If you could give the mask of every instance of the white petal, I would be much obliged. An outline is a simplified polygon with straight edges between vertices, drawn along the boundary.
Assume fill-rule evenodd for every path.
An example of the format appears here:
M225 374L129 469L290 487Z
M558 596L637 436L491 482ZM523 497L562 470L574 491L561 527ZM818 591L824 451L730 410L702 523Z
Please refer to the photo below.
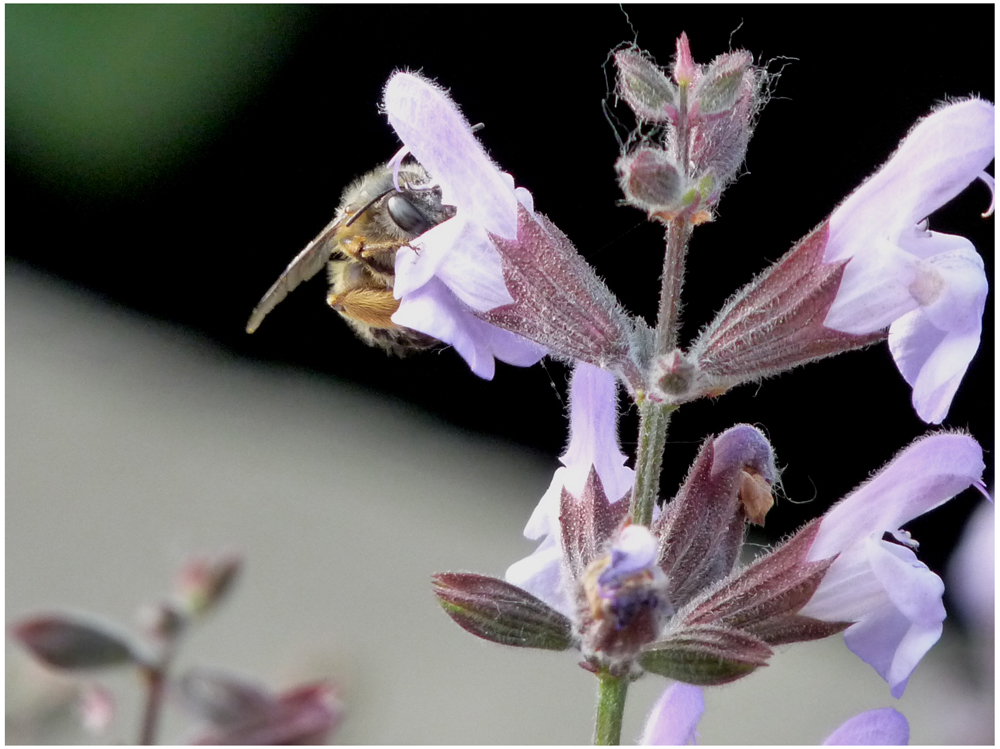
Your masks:
M841 621L858 622L881 607L891 604L886 591L872 570L868 546L872 539L866 538L849 549L842 552L830 567L811 599L800 611L801 615L830 622Z
M579 486L581 491L585 483L586 475L582 470L574 470L564 467L556 469L550 485L536 506L524 530L525 538L536 540L547 534L558 536L559 532L558 519L561 494L564 486Z
M500 256L481 225L464 220L461 215L435 227L412 243L418 249L441 253L442 260L437 263L435 273L456 295L460 300L473 309L482 312L514 302L505 285ZM434 233L450 224L455 225L447 235Z
M909 678L921 659L941 636L945 612L941 599L945 587L940 578L918 561L911 550L882 541L869 543L869 553L873 571L887 591L888 603L861 622L845 631L845 642L850 650L874 667L889 684L894 697L901 697Z
M875 476L839 502L822 518L819 531L808 555L810 561L827 558L849 548L862 538L900 528L904 523L938 506L979 480L985 467L982 458L982 449L973 438L959 434L937 434L916 441L899 454Z
M479 321L485 328L485 333L488 337L490 347L494 357L511 365L522 367L528 367L538 362L549 353L545 347L510 332Z
M505 573L506 581L523 589L542 600L569 618L574 618L574 610L565 591L562 572L562 557L561 546L556 535L549 535L531 555L512 564Z
M634 483L634 471L624 465L627 459L620 449L617 436L617 388L615 378L611 373L584 362L578 362L574 371L571 387L570 443L560 461L568 467L582 469L584 481L592 465L596 467L608 499L614 501L621 499ZM577 486L566 485L571 494L578 497L584 488L582 482Z
M849 649L874 668L889 684L895 697L900 697L908 679L923 656L940 637L945 612L941 599L945 588L940 578L919 562L911 549L871 537L841 554L830 568L811 600L799 611L801 615L828 621L852 621L857 622L845 631L845 642Z
M945 333L929 322L921 309L901 318L890 328L889 343L890 349L900 371L913 388L912 402L919 417L927 423L938 424L944 420L963 377L980 344L980 329L965 333Z
M495 370L494 358L491 352L487 325L467 311L441 281L433 278L416 291L407 295L392 318L395 323L424 333L452 345L469 365L473 372L484 379L491 380Z
M893 708L882 708L865 712L848 719L824 741L824 745L838 746L857 745L865 746L884 745L906 746L909 740L909 726L905 717Z
M954 249L936 254L925 261L926 268L937 275L941 284L940 292L930 300L919 300L929 319L942 330L957 332L967 332L980 329L988 290L988 282L985 275L983 260L969 243L963 242Z
M900 317L918 306L909 289L918 275L917 258L884 240L876 240L871 247L851 258L846 267L834 302L824 322L825 327L853 334L866 334L883 329Z
M482 226L467 220L460 214L432 228L396 253L394 296L399 299L421 287L433 276L440 278L456 295L460 300L473 309L484 312L513 302L504 282L500 256Z
M704 702L701 688L678 682L668 687L658 700L648 718L640 745L679 746L693 744L697 736L696 727L704 711Z
M994 110L991 104L978 100L967 100L942 108L919 122L907 136L889 162L835 210L830 219L830 237L824 257L825 263L847 258L867 247L877 238L893 239L908 228L915 225L956 196L978 177L994 157Z
M392 126L403 142L442 188L443 201L468 213L467 218L481 224L490 232L508 239L516 238L517 218L517 199L513 190L490 160L473 134L468 123L444 91L424 78L410 73L395 73L386 85L383 105Z
M401 299L406 295L414 292L428 282L434 275L446 249L443 243L432 243L421 250L408 246L403 246L396 252L393 294L396 299ZM446 221L428 231L424 236L438 231L437 236L449 236L456 227L450 225L452 221Z

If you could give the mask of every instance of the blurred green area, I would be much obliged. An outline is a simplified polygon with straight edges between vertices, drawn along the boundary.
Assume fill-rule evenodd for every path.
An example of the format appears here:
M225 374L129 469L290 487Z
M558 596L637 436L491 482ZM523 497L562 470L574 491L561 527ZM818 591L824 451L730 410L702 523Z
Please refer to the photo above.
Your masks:
M46 175L64 188L103 192L137 189L164 175L232 118L273 75L305 27L308 13L302 6L254 5L7 5L6 10L6 148L8 165Z

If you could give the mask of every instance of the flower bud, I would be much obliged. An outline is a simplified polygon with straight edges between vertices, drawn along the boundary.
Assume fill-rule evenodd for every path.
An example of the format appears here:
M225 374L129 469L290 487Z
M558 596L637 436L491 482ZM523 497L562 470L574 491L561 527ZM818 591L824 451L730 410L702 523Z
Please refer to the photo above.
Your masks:
M673 68L673 75L675 80L680 85L687 85L694 81L699 73L699 67L694 63L688 39L686 32L682 32L676 43L676 53Z
M198 615L207 613L221 601L231 588L242 566L242 559L234 554L221 554L215 556L203 555L192 558L182 566L175 583L175 592L182 607L190 613Z
M676 609L682 607L698 593L730 574L739 558L746 520L757 517L762 521L770 486L777 477L772 448L762 433L750 425L737 425L715 438L706 440L677 495L667 504L652 529L660 540L658 563L669 577L671 601Z
M645 210L650 214L665 213L675 214L685 207L685 196L688 191L683 173L679 170L671 157L664 150L652 148L641 148L618 159L616 166L619 176L619 183L628 203Z
M756 116L764 101L763 92L767 74L753 66L753 57L746 51L730 52L719 56L706 67L693 62L686 34L678 39L672 75L682 91L677 91L649 58L637 50L623 50L614 55L618 71L618 92L632 109L640 123L655 123L652 132L642 134L640 146L632 153L622 155L618 162L619 181L628 203L646 211L651 218L667 222L681 217L694 226L709 220L723 189L732 181L744 159Z

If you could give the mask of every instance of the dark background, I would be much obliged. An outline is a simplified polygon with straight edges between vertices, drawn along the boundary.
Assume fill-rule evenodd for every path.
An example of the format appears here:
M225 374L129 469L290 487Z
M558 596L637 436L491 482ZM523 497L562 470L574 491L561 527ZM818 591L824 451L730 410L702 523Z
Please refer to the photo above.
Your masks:
M25 264L168 324L179 324L238 356L305 369L420 407L461 428L494 435L557 455L567 436L562 402L567 370L556 362L524 370L500 364L493 382L478 380L452 351L397 360L360 344L325 303L325 281L315 278L283 302L252 337L242 332L249 312L290 260L330 219L346 182L390 157L400 145L377 108L382 86L395 68L419 69L446 85L471 121L487 124L480 137L496 161L534 194L536 206L568 234L630 310L654 319L662 248L661 229L619 204L613 169L619 146L602 110L613 74L606 62L609 49L634 39L666 66L680 31L687 31L696 61L704 62L734 46L748 49L779 77L749 149L745 175L726 191L715 223L698 229L692 242L685 298L685 340L706 323L728 295L804 235L887 158L914 121L942 99L977 94L993 99L993 6L640 6L411 6L282 6L12 6L7 7L7 262ZM815 516L928 429L910 408L910 391L882 344L683 408L671 423L662 492L671 495L703 437L741 421L760 425L770 436L783 467L786 496L767 520L773 539ZM993 295L987 303L982 344L944 426L969 431L990 451L994 442ZM978 183L930 220L933 229L970 236L993 278L994 219L982 220L989 192ZM930 567L940 569L976 499L972 493L910 526ZM631 453L637 420L623 401L622 443ZM623 104L615 110L625 127L632 123ZM993 486L993 456L987 452L987 482Z

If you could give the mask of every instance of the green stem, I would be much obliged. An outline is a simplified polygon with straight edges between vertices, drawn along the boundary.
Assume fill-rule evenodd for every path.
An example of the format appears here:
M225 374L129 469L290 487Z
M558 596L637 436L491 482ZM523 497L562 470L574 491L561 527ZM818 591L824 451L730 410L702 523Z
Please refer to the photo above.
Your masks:
M599 685L598 706L594 745L619 745L621 738L621 728L628 684L627 678L615 677L605 672L598 673Z
M635 465L636 475L630 507L630 516L633 523L648 526L652 523L653 508L658 498L659 482L667 430L671 413L677 406L666 406L653 402L647 398L639 404L640 418L638 445Z

